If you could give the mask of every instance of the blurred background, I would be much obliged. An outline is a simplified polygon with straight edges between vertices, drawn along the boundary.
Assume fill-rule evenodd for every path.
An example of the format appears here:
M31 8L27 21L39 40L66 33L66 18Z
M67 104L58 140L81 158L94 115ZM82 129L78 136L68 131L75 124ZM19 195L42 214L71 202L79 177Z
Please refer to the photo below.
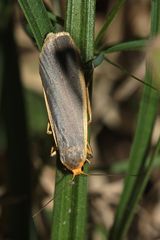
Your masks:
M55 159L50 157L50 151L52 144L52 138L46 134L47 124L48 119L42 92L42 86L39 74L39 53L32 39L26 34L27 26L24 16L16 2L7 0L0 3L0 12L1 16L0 27L0 151L0 239L21 239L14 233L17 225L19 229L19 237L25 230L24 226L28 224L27 216L36 212L53 197L54 193ZM123 186L123 179L127 172L127 161L134 134L143 84L130 77L130 73L141 79L144 79L146 53L147 48L140 51L120 52L108 55L109 59L123 68L121 70L113 65L105 62L95 69L93 89L92 106L91 143L94 155L91 165L90 173L95 172L105 175L89 176L89 208L88 231L89 239L98 240L103 239L103 232L110 228L113 222L114 214ZM124 41L147 38L150 30L150 0L128 0L108 30L105 41L108 45ZM159 189L160 185L159 178L159 159L156 160L154 170L144 194L144 198L139 205L136 216L130 231L130 239L160 239L154 237L160 234L160 212ZM51 213L53 202L51 202L31 222L31 239L49 239L50 229ZM99 30L103 23L106 12L110 10L115 1L111 0L106 0L97 1L96 14L96 24L95 33ZM152 140L153 147L157 140L160 124L160 120L158 116L156 123ZM54 2L49 0L45 2L50 10L56 12ZM65 10L65 1L61 1L63 13ZM26 232L23 239L30 239Z

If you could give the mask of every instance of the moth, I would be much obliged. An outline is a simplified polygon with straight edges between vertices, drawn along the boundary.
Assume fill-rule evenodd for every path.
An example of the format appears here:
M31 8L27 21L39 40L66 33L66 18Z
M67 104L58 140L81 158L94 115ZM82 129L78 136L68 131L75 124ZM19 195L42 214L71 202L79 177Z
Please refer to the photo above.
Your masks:
M59 152L61 162L65 167L73 173L73 177L80 174L85 174L83 171L83 165L92 155L91 147L88 142L88 124L91 120L90 107L88 93L88 89L86 85L79 51L69 33L65 32L58 33L49 33L46 38L40 54L40 59L39 70L43 87L46 106L47 109L49 122L48 133L52 133L55 143L55 145L52 150L52 155L55 151Z

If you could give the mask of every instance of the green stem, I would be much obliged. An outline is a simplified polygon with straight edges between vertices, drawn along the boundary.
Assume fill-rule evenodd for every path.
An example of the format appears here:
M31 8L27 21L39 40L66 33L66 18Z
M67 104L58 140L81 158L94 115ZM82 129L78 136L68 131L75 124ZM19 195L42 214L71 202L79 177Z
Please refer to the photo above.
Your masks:
M56 196L54 208L52 228L52 239L61 240L77 240L86 239L86 231L87 209L87 177L82 175L76 177L74 185L69 184L69 180L71 180L71 175L68 176L60 171L62 170L57 170L57 175L56 179L57 185L55 194ZM69 0L67 6L66 19L65 26L65 30L70 33L80 50L84 64L88 61L93 58L94 35L95 1L93 0ZM91 81L92 79L91 70L87 65L85 76L89 76ZM86 165L84 171L87 172L87 167Z

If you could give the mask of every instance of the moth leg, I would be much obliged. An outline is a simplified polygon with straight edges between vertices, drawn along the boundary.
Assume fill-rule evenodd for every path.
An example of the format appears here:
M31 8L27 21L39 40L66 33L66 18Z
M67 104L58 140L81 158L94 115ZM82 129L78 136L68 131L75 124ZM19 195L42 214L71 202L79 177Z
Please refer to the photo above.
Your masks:
M52 134L52 130L50 122L48 122L47 127L47 134L51 135Z
M43 88L45 102L46 104L47 111L49 120L49 124L48 125L50 126L47 126L47 134L49 129L49 134L54 134L53 135L53 137L55 142L56 148L58 145L55 132L54 131L54 121L51 116L51 114L48 103L46 95L44 90ZM51 130L51 133L50 132Z
M88 159L86 159L86 162L89 164L92 162Z
M89 143L87 143L87 157L86 161L89 162L90 162L89 158L90 160L93 156L93 152L91 147Z
M52 157L56 155L57 147L56 134L55 136L54 128L52 131L52 127L50 123L51 122L48 122L47 129L47 134L49 134L53 136L54 145L51 147L50 156L52 156Z
M87 99L87 108L88 120L88 124L90 124L92 120L91 106L91 105L90 101L89 96L88 88L86 88L86 93L87 97L86 95Z
M57 150L56 146L52 146L51 148L50 155L52 157L56 155L57 151Z
M51 132L53 136L54 144L51 148L50 155L52 157L56 155L58 147L56 139L56 136L54 130L53 132L54 128L52 131L52 126L51 128Z
M43 88L45 102L46 104L47 111L49 120L47 127L47 134L52 134L53 136L54 144L51 149L50 154L50 156L55 156L58 148L58 145L55 132L54 129L54 122L51 116L51 114L48 103L46 95L44 90Z

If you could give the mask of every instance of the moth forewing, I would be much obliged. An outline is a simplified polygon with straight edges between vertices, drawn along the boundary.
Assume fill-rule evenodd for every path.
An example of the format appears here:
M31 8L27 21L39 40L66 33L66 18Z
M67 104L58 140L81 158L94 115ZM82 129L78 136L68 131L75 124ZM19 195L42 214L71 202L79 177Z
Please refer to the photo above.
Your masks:
M77 175L83 173L82 168L86 160L87 156L88 119L87 96L86 86L79 52L69 33L62 32L57 34L49 33L47 36L40 55L40 71L44 92L46 105L50 124L60 156L60 160L69 170L73 172L73 175Z

